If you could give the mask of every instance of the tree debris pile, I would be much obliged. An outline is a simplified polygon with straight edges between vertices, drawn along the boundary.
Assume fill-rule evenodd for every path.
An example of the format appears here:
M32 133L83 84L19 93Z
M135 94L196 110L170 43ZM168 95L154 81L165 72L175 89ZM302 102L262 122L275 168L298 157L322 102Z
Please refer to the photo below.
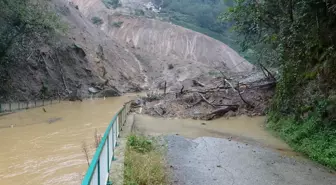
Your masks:
M143 97L135 102L134 105L143 105L142 113L157 117L174 117L210 120L225 116L229 117L243 114L251 116L258 116L265 115L266 108L274 92L275 80L267 78L258 79L252 82L246 82L240 79L239 81L231 80L220 77L219 77L208 80L207 82L203 82L193 79L189 85L191 86L183 86L177 91L171 91L166 94L162 92L158 93L147 93L147 97Z

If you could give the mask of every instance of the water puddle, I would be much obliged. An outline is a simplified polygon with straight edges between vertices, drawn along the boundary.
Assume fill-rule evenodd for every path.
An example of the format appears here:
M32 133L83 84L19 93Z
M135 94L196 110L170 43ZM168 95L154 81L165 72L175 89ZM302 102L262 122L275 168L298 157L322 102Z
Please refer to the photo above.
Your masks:
M287 156L299 156L299 154L292 151L288 145L265 130L264 125L266 118L264 117L254 117L242 116L230 118L229 119L225 118L209 121L186 119L169 119L155 118L143 115L135 115L134 128L135 130L145 134L153 135L177 134L188 138L209 137L226 138L230 140L243 142L247 144L253 144L274 149Z
M89 147L91 158L94 151L94 133L96 128L99 133L103 133L113 116L122 106L125 102L130 100L132 96L124 96L122 97L111 98L96 100L88 100L81 102L64 102L44 107L46 111L45 113L42 108L31 109L0 117L0 184L7 185L22 185L20 184L30 185L51 184L56 185L65 184L63 185L79 184L87 168L87 164L81 147L84 140Z

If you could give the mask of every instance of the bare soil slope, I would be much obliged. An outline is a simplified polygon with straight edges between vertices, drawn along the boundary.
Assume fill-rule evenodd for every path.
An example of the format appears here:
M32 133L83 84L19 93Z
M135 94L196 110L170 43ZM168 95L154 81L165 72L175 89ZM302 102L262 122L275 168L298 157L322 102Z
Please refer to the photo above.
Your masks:
M134 56L126 47L110 38L84 17L74 5L65 0L53 0L52 4L64 22L68 24L69 29L65 35L58 36L51 42L32 40L30 45L24 48L22 53L27 53L27 56L23 56L9 72L11 81L6 89L9 93L0 98L4 101L14 100L41 99L41 91L45 91L47 97L54 97L60 95L64 97L68 97L72 94L76 94L80 96L87 96L89 93L88 88L93 87L101 89L106 89L115 88L121 92L141 90L141 85L145 83L145 78L141 73L139 64Z
M150 87L156 87L156 85L167 81L170 85L174 84L178 84L187 79L191 79L199 76L219 69L223 71L228 75L232 73L243 72L248 72L253 70L253 66L240 56L233 50L223 43L220 42L207 36L173 24L154 19L150 19L143 16L130 15L134 12L134 8L143 9L145 3L150 2L143 0L121 0L123 7L115 9L108 9L101 0L73 0L73 3L78 6L80 11L89 19L96 17L103 19L103 24L97 26L112 38L127 45L136 56L142 66L143 73L147 75Z

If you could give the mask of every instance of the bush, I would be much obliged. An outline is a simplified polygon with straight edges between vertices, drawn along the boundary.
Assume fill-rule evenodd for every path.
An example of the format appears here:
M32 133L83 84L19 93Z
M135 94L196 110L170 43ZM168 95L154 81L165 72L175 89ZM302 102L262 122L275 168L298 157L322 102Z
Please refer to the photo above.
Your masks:
M173 64L169 64L168 67L169 71L170 70L174 68Z
M103 20L101 18L94 16L96 17L92 17L91 19L92 23L96 25L99 25L103 24Z
M121 6L121 4L119 0L102 0L102 1L109 10L111 8L115 9Z
M122 21L117 21L119 22L114 22L113 21L112 26L119 28L120 28L123 23Z
M145 14L145 12L141 9L135 9L135 15L138 16L144 16Z
M140 153L144 153L152 151L154 147L152 141L147 139L146 137L142 136L140 136L132 135L128 137L128 146L133 150Z

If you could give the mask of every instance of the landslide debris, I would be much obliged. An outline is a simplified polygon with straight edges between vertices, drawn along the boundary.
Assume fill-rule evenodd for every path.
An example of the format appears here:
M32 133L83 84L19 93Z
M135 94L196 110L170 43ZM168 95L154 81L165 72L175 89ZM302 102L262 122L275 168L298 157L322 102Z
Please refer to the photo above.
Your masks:
M254 72L255 74L246 76L242 75L229 79L223 77L207 78L203 76L195 79L185 81L178 87L174 87L170 91L165 94L165 90L164 86L159 90L148 92L146 96L140 98L133 103L134 111L139 111L138 107L142 107L141 113L150 115L156 117L170 117L189 118L207 120L212 120L224 116L228 117L240 115L257 116L265 115L266 108L269 103L270 99L274 93L274 89L276 82L273 78L266 77L262 77L260 73Z

